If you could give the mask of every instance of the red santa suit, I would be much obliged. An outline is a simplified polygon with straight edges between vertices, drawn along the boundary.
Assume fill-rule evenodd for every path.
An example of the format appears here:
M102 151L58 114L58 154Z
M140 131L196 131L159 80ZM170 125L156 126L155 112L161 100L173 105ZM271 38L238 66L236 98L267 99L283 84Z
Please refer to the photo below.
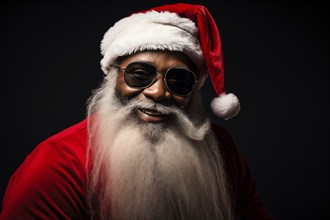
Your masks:
M12 176L8 184L3 201L2 211L0 217L1 220L17 219L88 219L89 215L87 210L86 191L86 161L87 139L87 122L85 120L49 138L36 147L25 160ZM219 126L213 124L212 127L218 139L219 146L223 156L227 173L233 210L236 216L251 220L272 219L267 210L261 198L257 192L254 180L244 159L236 147L231 137L226 130Z

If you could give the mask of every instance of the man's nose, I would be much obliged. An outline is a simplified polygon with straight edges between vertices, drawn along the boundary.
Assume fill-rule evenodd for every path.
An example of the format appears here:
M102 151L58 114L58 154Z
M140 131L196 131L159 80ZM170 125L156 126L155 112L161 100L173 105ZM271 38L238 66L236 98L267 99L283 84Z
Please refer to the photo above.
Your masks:
M171 97L171 93L168 91L164 81L164 79L163 77L159 77L152 85L148 87L143 90L143 94L147 97L152 99L155 101L169 100Z

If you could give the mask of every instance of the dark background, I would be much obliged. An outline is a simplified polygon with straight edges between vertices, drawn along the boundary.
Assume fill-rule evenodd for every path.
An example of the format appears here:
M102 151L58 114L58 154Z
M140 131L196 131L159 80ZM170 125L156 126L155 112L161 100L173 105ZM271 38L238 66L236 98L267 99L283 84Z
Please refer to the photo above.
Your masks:
M325 219L329 214L329 116L328 7L316 1L306 3L278 1L231 1L227 0L204 3L212 13L220 30L224 50L226 90L235 93L240 99L242 107L240 115L229 121L213 118L231 132L240 150L244 154L257 181L257 187L276 219ZM0 15L1 41L0 51L1 89L1 171L0 200L10 176L37 144L48 137L85 118L85 104L93 89L97 87L101 81L99 43L107 29L117 20L133 12L173 1L118 1L115 5L104 2L85 3L79 2L49 2L1 3ZM213 88L205 88L207 104L214 94ZM198 1L184 1L192 4Z

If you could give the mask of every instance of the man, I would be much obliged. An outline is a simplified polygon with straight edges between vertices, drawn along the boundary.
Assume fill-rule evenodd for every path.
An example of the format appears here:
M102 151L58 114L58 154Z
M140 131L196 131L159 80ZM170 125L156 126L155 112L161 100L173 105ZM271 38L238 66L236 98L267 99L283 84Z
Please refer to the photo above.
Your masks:
M225 93L223 77L223 64L221 42L217 27L207 9L200 5L174 4L158 7L123 18L107 31L102 41L101 48L102 54L101 67L105 74L104 82L89 100L87 119L57 134L43 142L30 154L12 177L8 185L4 199L0 219L170 219L272 219L255 189L255 183L244 160L235 146L229 134L220 126L212 124L203 110L200 89L203 85L205 79L209 74L218 96L211 103L212 110L217 116L229 119L237 114L240 108L236 95Z

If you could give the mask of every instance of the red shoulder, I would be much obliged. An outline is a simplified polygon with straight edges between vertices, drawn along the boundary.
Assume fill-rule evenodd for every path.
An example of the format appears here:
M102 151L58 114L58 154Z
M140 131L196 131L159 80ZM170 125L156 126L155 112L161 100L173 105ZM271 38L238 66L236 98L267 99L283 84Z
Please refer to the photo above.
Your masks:
M86 120L64 130L40 143L28 156L12 176L8 184L3 201L3 208L1 214L0 219L18 219L22 218L27 219L33 218L44 219L83 219L86 213L85 188L86 172L85 168L87 141L87 131Z

